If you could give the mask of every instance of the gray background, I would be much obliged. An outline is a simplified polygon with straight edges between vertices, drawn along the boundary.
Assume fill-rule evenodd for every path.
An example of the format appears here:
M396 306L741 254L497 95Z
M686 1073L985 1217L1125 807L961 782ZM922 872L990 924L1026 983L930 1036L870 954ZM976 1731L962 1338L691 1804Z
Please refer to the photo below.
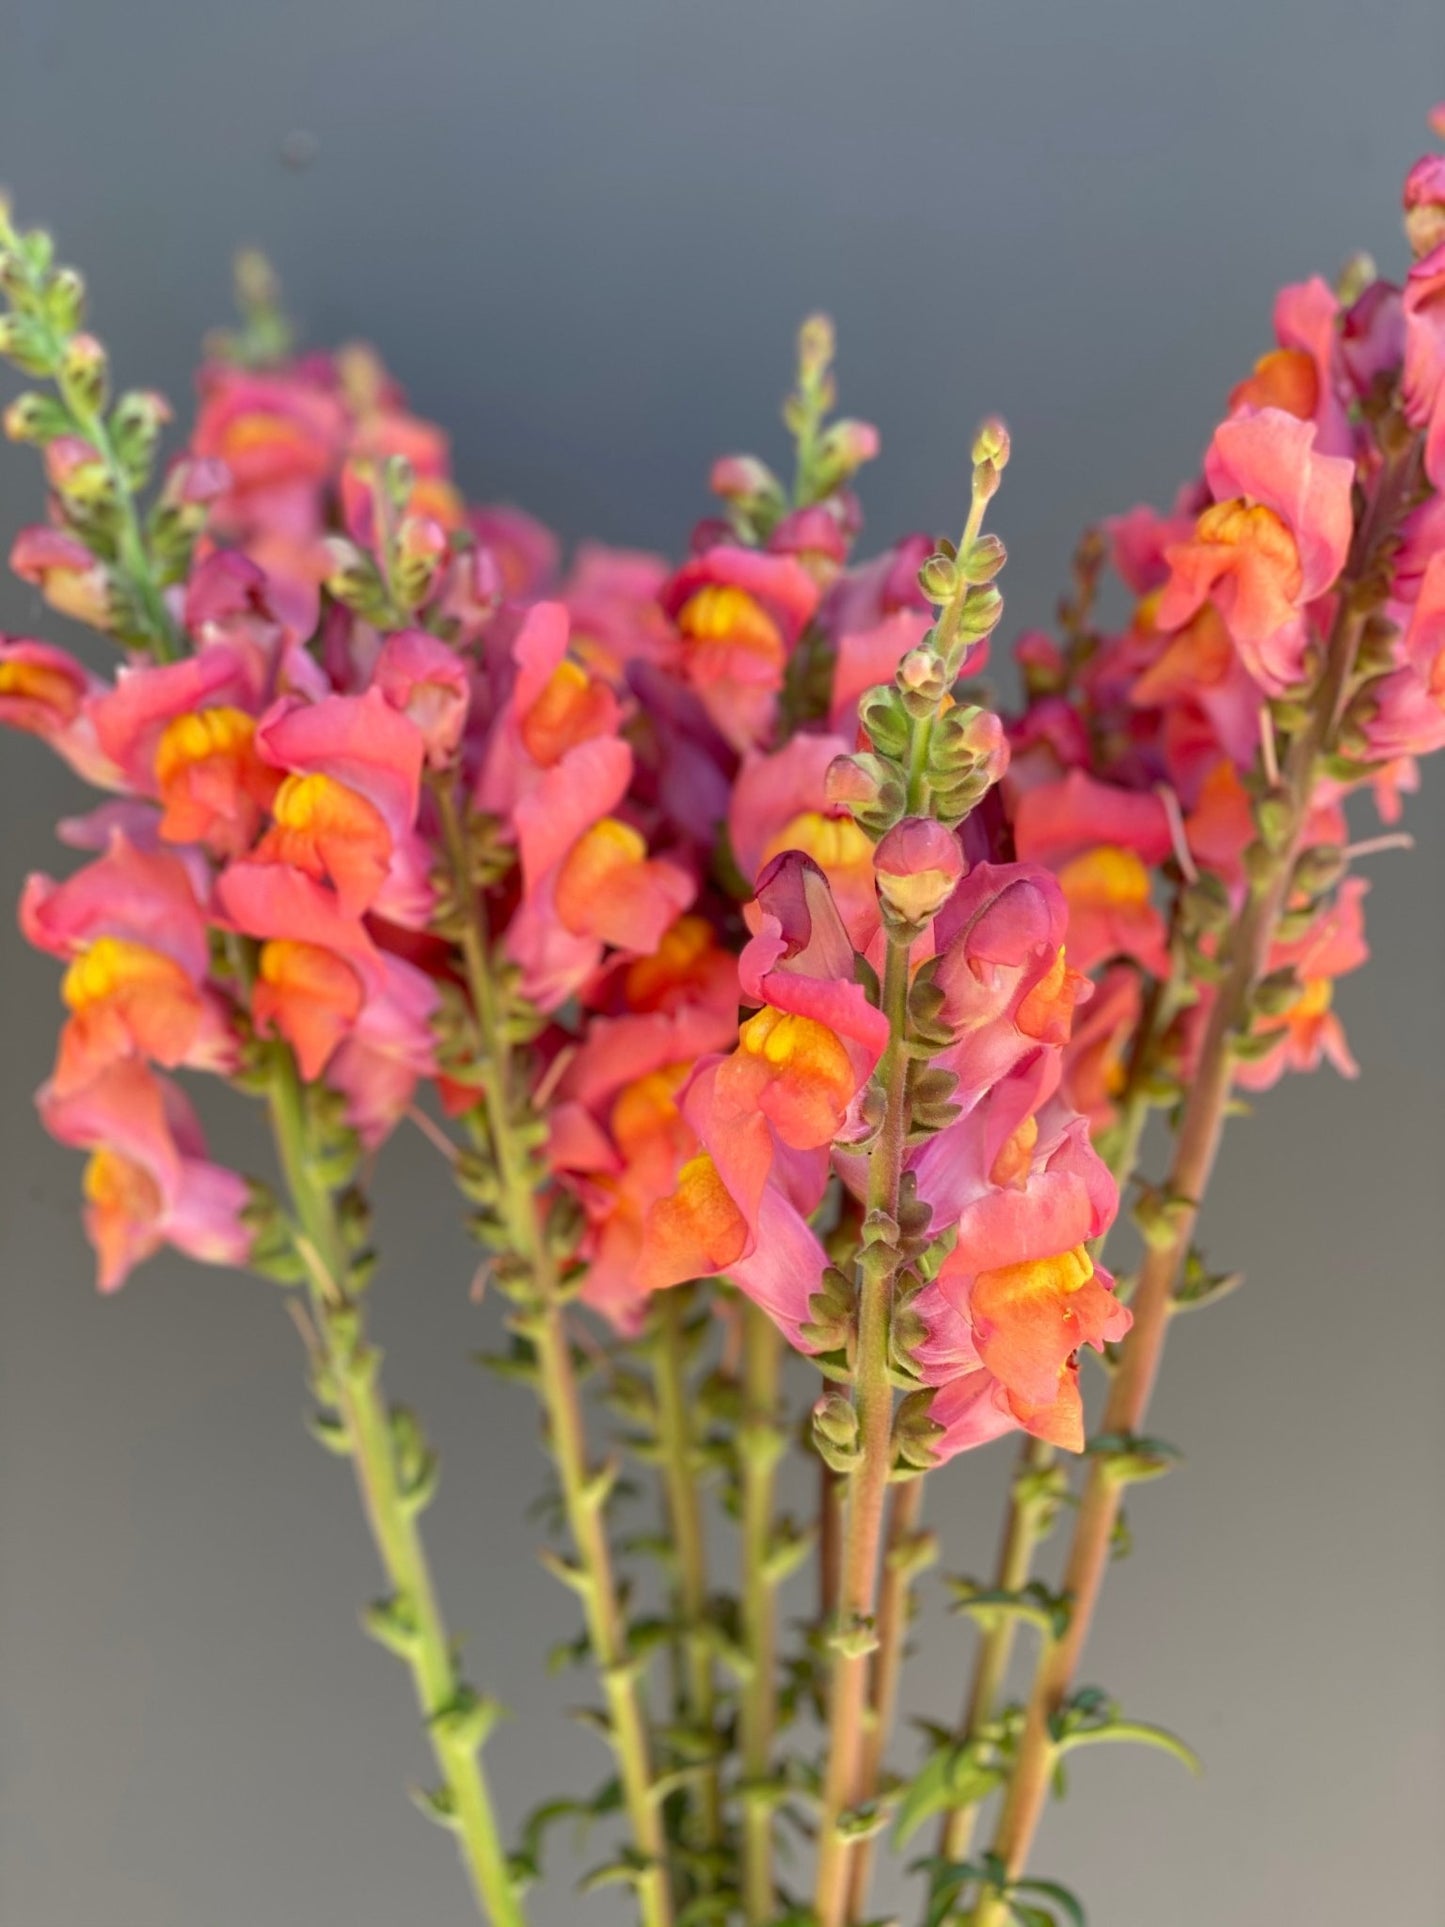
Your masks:
M839 319L845 402L885 432L866 496L874 538L959 520L967 433L985 408L1006 412L1017 452L996 522L1009 540L1011 615L1045 619L1077 528L1091 516L1168 492L1194 463L1222 396L1268 342L1272 289L1364 245L1398 270L1397 187L1445 81L1445 24L1437 0L1292 0L742 4L327 0L8 0L0 59L0 177L85 269L123 376L185 396L195 343L226 310L230 246L254 238L273 252L314 341L365 331L382 345L421 411L447 419L470 492L516 497L568 534L677 548L715 451L779 443L773 419L796 319L821 304ZM1445 1916L1438 1838L1442 1785L1441 1311L1445 786L1434 768L1411 818L1421 849L1373 863L1373 966L1339 998L1366 1078L1296 1081L1235 1130L1210 1210L1210 1253L1249 1270L1250 1289L1176 1333L1156 1417L1189 1462L1133 1505L1139 1549L1114 1578L1086 1671L1201 1747L1207 1778L1125 1748L1084 1755L1038 1864L1083 1891L1096 1927L1435 1925ZM162 1261L111 1303L94 1298L76 1210L77 1159L43 1140L27 1102L53 1049L57 971L24 949L3 922L0 1237L3 1242L0 1912L6 1927L367 1927L468 1918L450 1851L400 1796L424 1762L403 1677L355 1626L376 1575L344 1471L305 1439L295 1335L269 1287ZM379 1183L388 1268L375 1304L396 1391L418 1394L447 1459L431 1538L475 1671L517 1709L490 1754L507 1815L605 1768L600 1748L564 1719L580 1683L541 1678L539 1652L572 1629L572 1602L535 1566L524 1506L540 1473L531 1408L464 1362L496 1325L465 1296L471 1264L435 1154L400 1138ZM4 743L0 902L12 903L26 868L56 862L47 826L76 792L36 745ZM933 1483L953 1570L985 1561L1004 1454L988 1452ZM938 1714L958 1699L967 1634L939 1621L912 1703ZM4 536L39 510L30 452L0 451ZM576 1918L564 1856L534 1915L542 1927ZM46 615L7 583L0 622L43 631ZM221 1139L238 1160L260 1157L249 1119ZM281 160L297 130L320 144L304 171Z

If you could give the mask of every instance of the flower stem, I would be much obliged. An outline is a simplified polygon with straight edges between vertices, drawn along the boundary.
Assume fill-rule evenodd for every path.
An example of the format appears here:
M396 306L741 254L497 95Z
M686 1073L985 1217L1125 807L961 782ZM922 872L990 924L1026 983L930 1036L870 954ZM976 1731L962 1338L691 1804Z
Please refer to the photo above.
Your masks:
M698 1479L698 1447L690 1411L687 1373L686 1292L675 1288L656 1295L653 1359L658 1408L658 1437L677 1572L677 1609L683 1647L683 1707L700 1746L710 1749L700 1766L698 1843L706 1856L716 1855L722 1840L720 1780L716 1754L716 1685L707 1625L707 1562ZM713 1876L706 1873L700 1885L710 1890Z
M582 1602L589 1642L608 1706L610 1740L618 1762L623 1797L638 1863L635 1879L643 1927L671 1927L672 1901L660 1804L653 1774L650 1739L608 1541L605 1506L614 1479L610 1467L592 1468L565 1312L565 1294L539 1199L539 1173L527 1145L516 1091L512 1050L489 964L484 904L473 885L467 837L452 795L439 783L436 796L460 914L458 933L486 1079L484 1098L487 1140L496 1164L500 1217L511 1255L525 1270L530 1285L515 1326L533 1344L540 1393L577 1563L564 1572Z
M777 1662L776 1582L770 1571L775 1473L785 1442L777 1420L783 1339L770 1318L749 1301L743 1300L743 1410L737 1436L740 1487L743 1567L742 1636L748 1662L739 1715L739 1738L743 1784L743 1899L748 1927L760 1927L773 1919L776 1909L773 1875L773 1749L776 1726Z
M1053 1449L1038 1439L1029 1438L1021 1449L1012 1485L993 1583L998 1592L1018 1592L1029 1582L1033 1557L1046 1532L1048 1511L1026 1496L1053 1461ZM959 1730L960 1745L978 1741L995 1716L1014 1648L1016 1620L1012 1613L1000 1615L980 1638L965 1711ZM941 1859L954 1863L966 1860L981 1803L974 1801L948 1811L941 1827L939 1850Z
M1158 1372L1177 1285L1217 1156L1233 1081L1234 1039L1249 1022L1254 987L1266 967L1305 832L1323 754L1334 742L1372 600L1367 587L1411 494L1419 444L1413 442L1385 468L1357 528L1310 717L1291 744L1282 773L1289 827L1266 858L1253 875L1249 894L1225 947L1226 975L1216 995L1182 1111L1166 1193L1175 1205L1168 1236L1148 1245L1131 1305L1135 1320L1121 1350L1101 1424L1106 1435L1135 1435L1143 1421ZM1106 1458L1097 1458L1087 1476L1062 1583L1071 1608L1067 1627L1041 1649L1018 1751L992 1846L1009 1880L1022 1874L1046 1801L1055 1763L1053 1724L1068 1695L1102 1588L1121 1501L1122 1483ZM984 1899L976 1914L977 1927L1003 1927L1008 1903L996 1893Z
M894 1243L907 1132L907 1054L905 1047L910 944L890 936L882 992L883 1009L890 1019L891 1040L880 1069L884 1093L884 1119L870 1158L868 1204L862 1260L857 1353L854 1379L859 1428L859 1462L850 1479L829 1712L830 1743L824 1779L814 1903L820 1927L841 1927L849 1917L849 1881L855 1841L840 1823L850 1808L869 1796L864 1776L864 1724L884 1514L892 1457L893 1390L889 1374L889 1337L897 1251Z
M327 1400L334 1400L374 1542L394 1593L373 1622L409 1666L444 1790L436 1812L454 1832L480 1908L495 1927L523 1927L525 1916L503 1847L479 1748L492 1715L463 1683L441 1612L417 1521L418 1504L404 1489L395 1449L392 1416L379 1380L380 1353L367 1342L358 1302L348 1290L348 1260L330 1193L311 1171L303 1089L289 1049L276 1044L268 1096L274 1136L299 1224L319 1350L318 1363Z
M863 1747L862 1781L866 1790L878 1790L887 1747L893 1728L911 1610L912 1582L918 1567L918 1529L923 1497L923 1474L919 1474L894 1487L889 1512L888 1534L877 1620L878 1647L873 1659L872 1680ZM850 1908L853 1918L861 1918L866 1910L877 1836L871 1833L860 1839L854 1853L850 1884Z

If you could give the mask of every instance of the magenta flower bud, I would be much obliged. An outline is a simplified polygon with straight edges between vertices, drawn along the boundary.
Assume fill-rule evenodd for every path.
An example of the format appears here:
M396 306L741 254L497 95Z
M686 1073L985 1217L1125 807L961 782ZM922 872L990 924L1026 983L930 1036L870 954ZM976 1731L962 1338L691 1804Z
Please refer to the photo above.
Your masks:
M719 457L711 468L709 484L712 492L727 501L747 501L761 496L780 495L781 491L776 478L766 464L752 456L739 454Z
M908 816L885 834L874 854L874 869L879 895L885 906L910 924L926 923L943 907L966 868L958 836L934 819Z
M833 423L827 430L823 440L822 455L829 468L843 475L851 475L863 464L876 458L882 445L879 432L874 425L860 420L846 418Z
M960 733L961 740L973 755L981 773L986 775L990 784L998 782L1007 771L1010 758L1010 748L1003 722L996 713L980 707L965 723Z
M1411 169L1406 178L1403 191L1404 223L1407 239L1416 258L1421 259L1433 252L1445 239L1445 155L1434 154L1422 157Z

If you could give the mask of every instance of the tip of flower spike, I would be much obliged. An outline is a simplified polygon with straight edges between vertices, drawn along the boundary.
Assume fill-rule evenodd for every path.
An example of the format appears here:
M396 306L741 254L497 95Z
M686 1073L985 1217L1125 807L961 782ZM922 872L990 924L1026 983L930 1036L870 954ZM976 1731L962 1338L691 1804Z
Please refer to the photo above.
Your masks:
M819 377L830 367L836 351L836 332L831 317L818 311L807 317L801 325L798 338L799 370L804 379Z
M1007 465L1011 450L1011 440L1008 429L999 417L988 417L980 427L972 446L972 462L976 468L990 463L995 468L1000 470Z

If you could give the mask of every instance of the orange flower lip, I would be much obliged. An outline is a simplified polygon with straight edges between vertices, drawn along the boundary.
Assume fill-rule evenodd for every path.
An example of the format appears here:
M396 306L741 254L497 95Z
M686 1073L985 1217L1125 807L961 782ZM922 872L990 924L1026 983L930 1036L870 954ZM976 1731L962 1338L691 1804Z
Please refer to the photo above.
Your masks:
M1302 349L1279 347L1257 360L1253 374L1234 388L1229 398L1229 410L1233 412L1244 406L1259 408L1276 407L1307 422L1314 417L1320 399L1320 382L1313 358Z
M784 638L773 619L751 594L733 584L709 583L695 591L682 606L676 618L679 629L690 642L703 647L738 648L769 662L780 662L785 654Z
M214 842L236 854L250 842L261 816L281 784L281 773L262 762L255 747L256 719L239 709L225 704L176 715L164 728L154 753L154 774L164 811L159 833L167 842Z
M1148 869L1136 852L1114 845L1102 845L1083 853L1064 864L1058 874L1059 883L1071 908L1087 905L1093 907L1138 907L1149 903L1150 881Z
M857 1087L857 1075L844 1043L831 1029L815 1019L766 1006L741 1026L736 1064L746 1081L758 1083L758 1102L775 1123L783 1140L799 1149L825 1144L835 1138Z
M56 667L42 663L11 658L0 662L0 698L18 698L35 703L62 721L70 721L78 714L81 704L81 693L73 679Z
M289 774L281 783L272 804L274 824L257 848L257 860L287 863L318 880L334 882L342 907L350 914L360 914L372 904L385 882L392 853L392 837L382 814L365 797L323 773Z
M274 1026L295 1049L301 1073L308 1081L317 1078L360 1013L363 1001L363 986L354 968L334 952L304 941L282 938L267 941L260 950L257 979L252 992L252 1011L259 1027Z
M520 720L519 731L524 748L532 759L545 769L554 766L568 750L591 738L610 732L618 716L616 699L606 684L591 677L580 663L566 657L556 665L535 701Z
M1280 515L1261 503L1250 503L1241 497L1212 504L1201 513L1195 530L1199 541L1208 545L1238 550L1256 557L1277 576L1280 592L1287 603L1297 601L1303 587L1303 570L1298 544Z

